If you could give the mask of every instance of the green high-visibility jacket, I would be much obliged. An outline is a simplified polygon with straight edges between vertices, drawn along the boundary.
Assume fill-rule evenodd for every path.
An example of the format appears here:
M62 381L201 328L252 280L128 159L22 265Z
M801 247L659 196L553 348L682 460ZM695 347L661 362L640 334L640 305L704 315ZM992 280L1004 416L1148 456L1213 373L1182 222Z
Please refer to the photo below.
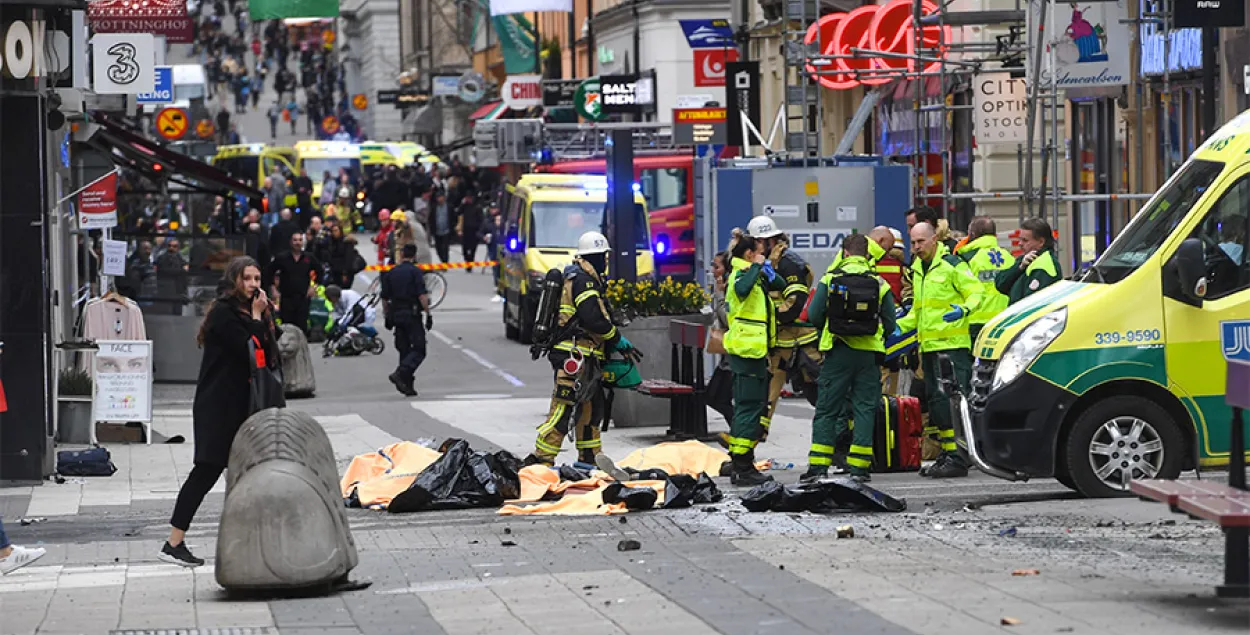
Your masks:
M879 314L878 330L875 335L852 336L836 335L829 331L826 321L826 313L830 284L833 278L842 273L857 274L872 273L872 269L867 259L861 256L850 256L842 259L838 268L825 274L817 285L808 310L808 318L815 324L822 324L819 348L823 351L831 350L836 340L840 339L853 349L884 353L884 336L895 330L895 307L890 285L876 275L880 283Z
M998 291L1007 295L1009 304L1013 304L1024 298L1045 288L1062 278L1062 271L1051 249L1047 249L1041 252L1023 271L1018 265L997 273L995 284Z
M1008 307L1008 297L996 289L995 282L997 273L1015 267L1015 259L1007 250L1000 248L995 235L984 235L968 243L956 253L966 263L981 287L982 301L976 312L971 315L969 323L975 325L983 325Z
M904 332L916 329L921 352L972 348L969 333L969 317L977 311L982 300L981 288L965 262L939 246L932 260L926 264L918 255L912 262L914 300L910 312L898 321L898 328ZM947 323L942 316L952 311L955 306L963 309L963 318Z

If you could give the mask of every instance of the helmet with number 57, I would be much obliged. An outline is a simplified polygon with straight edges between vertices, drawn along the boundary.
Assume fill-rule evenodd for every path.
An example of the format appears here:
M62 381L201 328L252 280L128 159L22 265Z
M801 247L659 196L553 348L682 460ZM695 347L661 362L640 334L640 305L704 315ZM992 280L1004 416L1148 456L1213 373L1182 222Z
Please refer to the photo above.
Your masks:
M611 250L608 241L604 235L596 231L588 231L581 235L578 240L577 256L582 256L606 253Z

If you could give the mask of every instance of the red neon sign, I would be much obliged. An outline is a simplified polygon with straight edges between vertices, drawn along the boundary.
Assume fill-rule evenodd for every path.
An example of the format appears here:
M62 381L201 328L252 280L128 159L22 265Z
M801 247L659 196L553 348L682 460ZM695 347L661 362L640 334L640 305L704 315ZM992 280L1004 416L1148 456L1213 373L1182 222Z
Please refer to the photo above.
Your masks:
M820 85L832 90L847 90L861 85L872 86L888 83L906 72L915 72L916 60L854 53L849 49L855 48L908 55L916 55L916 41L913 20L913 0L893 0L883 5L867 5L846 13L837 13L824 16L809 28L804 40L805 44L818 43L822 55L857 56L853 59L817 60L806 65L806 69ZM951 40L951 27L923 26L921 53L936 58L946 52L943 45ZM930 0L921 0L921 15L935 13L939 6ZM922 67L925 73L938 72L939 62L929 62Z

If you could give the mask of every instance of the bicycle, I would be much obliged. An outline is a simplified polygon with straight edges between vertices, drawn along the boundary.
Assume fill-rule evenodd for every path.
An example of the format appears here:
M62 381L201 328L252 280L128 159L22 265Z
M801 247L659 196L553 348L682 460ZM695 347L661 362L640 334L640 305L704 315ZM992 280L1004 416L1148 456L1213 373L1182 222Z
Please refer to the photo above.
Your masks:
M429 300L429 308L433 309L440 305L446 296L447 290L447 284L445 276L441 272L435 271L424 271L423 278L426 287ZM381 275L377 275L370 284L367 292L371 294L380 293Z

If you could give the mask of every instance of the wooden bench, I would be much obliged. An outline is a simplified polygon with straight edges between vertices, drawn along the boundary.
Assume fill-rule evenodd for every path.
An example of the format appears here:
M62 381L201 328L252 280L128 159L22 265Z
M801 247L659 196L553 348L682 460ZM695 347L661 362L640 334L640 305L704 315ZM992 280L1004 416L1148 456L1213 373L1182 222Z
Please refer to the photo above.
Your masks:
M1179 511L1178 501L1182 498L1221 497L1244 498L1250 501L1250 493L1227 485L1210 481L1141 480L1131 482L1129 490L1140 498L1165 503L1174 511Z
M1165 503L1173 512L1186 514L1193 518L1210 521L1221 527L1225 534L1225 582L1216 588L1219 597L1250 597L1250 492L1240 487L1242 482L1231 469L1229 485L1206 481L1147 480L1130 482L1130 491L1141 498ZM1241 470L1244 478L1244 469L1233 460L1232 470ZM1240 425L1239 416L1233 425Z
M1232 497L1202 496L1182 497L1178 502L1179 509L1193 517L1214 522L1225 529L1232 528L1250 528L1250 496Z
M640 393L656 398L668 399L670 403L670 426L665 435L671 440L710 440L707 424L703 351L707 335L707 325L681 320L671 320L669 326L669 337L671 345L671 379L646 379L635 389Z

